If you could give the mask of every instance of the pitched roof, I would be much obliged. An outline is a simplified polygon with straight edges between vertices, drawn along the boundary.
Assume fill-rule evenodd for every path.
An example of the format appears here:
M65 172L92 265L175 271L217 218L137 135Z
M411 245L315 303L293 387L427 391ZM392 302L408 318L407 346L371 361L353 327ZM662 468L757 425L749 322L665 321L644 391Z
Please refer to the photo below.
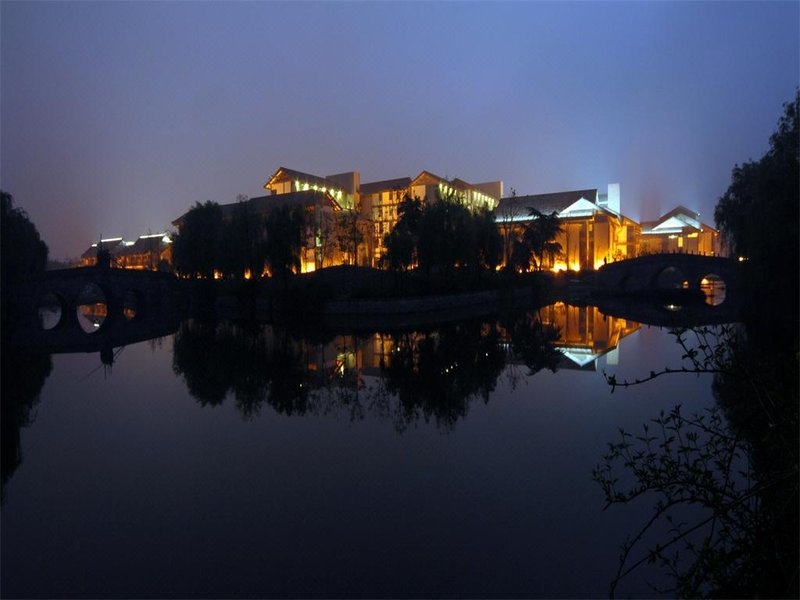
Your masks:
M118 238L113 238L100 240L99 244L105 249L110 251L112 255L118 255L125 247L125 243L122 237ZM98 243L93 243L81 256L82 259L91 258L95 258L98 250Z
M141 236L132 244L125 247L120 253L122 255L129 255L140 254L156 250L160 251L166 247L169 244L162 239L168 234L164 233L159 234L154 234Z
M517 215L521 217L528 216L531 207L544 214L548 215L554 212L559 213L582 198L594 203L598 194L596 189L586 189L545 194L518 196L507 197L500 200L496 213Z
M431 185L440 183L448 181L446 179L425 170L423 170L412 180L411 185Z
M691 230L700 231L707 229L715 231L715 228L703 223L699 220L700 214L689 209L684 206L680 205L663 215L657 221L643 221L641 224L642 232L646 234L673 233L687 229Z
M296 180L300 180L323 187L327 187L331 184L326 178L290 169L283 167L279 167L276 171L264 185L264 189L269 189L271 183L288 180L292 181Z
M360 189L360 194L371 194L383 191L400 190L409 188L412 182L411 177L404 177L389 180L385 180L361 184Z

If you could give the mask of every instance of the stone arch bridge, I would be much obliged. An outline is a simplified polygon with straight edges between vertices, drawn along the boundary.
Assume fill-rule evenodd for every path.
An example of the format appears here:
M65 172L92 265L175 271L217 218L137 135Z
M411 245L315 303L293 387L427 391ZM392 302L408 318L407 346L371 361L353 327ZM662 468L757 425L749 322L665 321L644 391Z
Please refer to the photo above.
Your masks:
M734 292L740 284L740 263L729 258L678 253L671 254L655 254L609 263L598 270L595 277L595 284L600 291L644 293L667 289L682 287L692 290L700 290L702 280L712 275L716 276L723 280L727 289Z
M178 281L174 275L160 272L119 269L97 266L47 271L9 290L4 311L8 318L10 338L16 345L49 352L89 352L100 351L168 334L175 330L178 319L176 293ZM102 323L96 331L88 333L81 327L78 316L78 306L84 302L87 285L101 292L93 301L102 302L105 306ZM47 329L43 327L39 310L43 301L59 311L57 322Z

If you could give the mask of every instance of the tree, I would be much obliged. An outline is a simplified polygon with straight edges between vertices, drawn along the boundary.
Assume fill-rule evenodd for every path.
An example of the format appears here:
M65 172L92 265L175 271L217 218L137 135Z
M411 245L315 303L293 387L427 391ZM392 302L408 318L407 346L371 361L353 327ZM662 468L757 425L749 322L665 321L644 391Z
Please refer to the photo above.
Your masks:
M252 212L248 200L241 198L233 210L232 218L224 224L220 260L220 268L225 275L241 278L249 271L253 277L259 277L263 271L265 259L265 243L264 220Z
M284 285L288 284L288 277L294 272L299 272L301 267L300 257L303 248L306 223L304 208L300 206L283 205L274 209L267 215L264 226L266 238L265 247L265 259L272 275L282 281Z
M417 248L419 236L419 226L423 213L422 201L418 198L412 198L407 195L400 204L398 208L398 220L395 226L384 238L384 245L387 251L383 259L389 268L396 271L405 271L415 264L417 260Z
M453 267L464 267L474 263L477 255L475 233L472 214L454 193L444 197L440 196L435 203L427 204L424 208L420 224L417 250L420 267L429 274L434 270L444 271L446 282Z
M793 335L795 340L797 335L798 278L800 271L800 247L798 243L797 226L800 219L800 155L798 149L800 106L800 92L796 92L794 100L784 105L784 113L770 139L770 149L760 160L733 167L731 185L719 200L715 210L715 221L731 254L748 259L744 262L749 300L755 311L766 302L774 308L768 314L779 316L785 324L777 329L773 326L763 329Z
M344 210L335 214L335 237L337 246L340 252L348 257L350 264L358 265L358 249L364 242L368 234L365 230L365 223L360 218L357 210Z
M517 193L515 189L511 187L511 201L503 202L496 212L500 222L500 229L502 233L503 249L503 263L507 265L511 265L511 256L515 238L514 231L518 226L517 222L521 214L520 208L516 200Z
M214 273L214 269L219 266L219 262L223 232L222 212L220 206L215 202L209 200L204 203L197 202L186 214L173 243L173 261L178 272L184 275L212 278Z
M473 214L473 224L475 228L475 236L478 255L477 260L477 264L484 268L494 271L501 263L504 257L505 244L503 238L497 229L493 213L487 209L482 209Z
M41 239L36 227L30 220L26 212L20 208L14 208L14 201L11 194L0 191L0 270L3 290L7 290L6 285L15 283L25 278L45 270L48 258L48 247Z
M800 132L798 121L800 110L800 91L793 101L784 105L784 114L779 121L777 131L770 137L770 149L760 160L747 162L733 168L731 185L719 200L715 210L715 221L731 253L769 265L770 259L782 257L787 254L785 244L792 241L797 248L797 235L782 237L774 234L790 227L796 232L798 209L798 136Z
M559 219L556 212L546 215L534 208L530 208L530 214L533 218L526 228L523 234L523 241L529 250L537 270L542 270L545 257L549 258L551 263L562 250L561 244L555 241L556 236L562 231Z

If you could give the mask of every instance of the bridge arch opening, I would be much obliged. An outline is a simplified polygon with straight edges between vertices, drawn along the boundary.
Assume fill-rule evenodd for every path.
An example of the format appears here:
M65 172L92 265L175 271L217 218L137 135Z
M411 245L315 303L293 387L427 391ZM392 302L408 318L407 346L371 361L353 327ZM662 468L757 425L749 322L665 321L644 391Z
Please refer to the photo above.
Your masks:
M140 319L143 314L144 302L143 295L137 291L129 289L124 292L122 299L122 309L123 315L127 321L131 322Z
M723 278L714 273L710 273L703 276L698 285L705 295L705 303L711 306L719 306L725 301L726 295L726 284Z
M64 311L64 301L55 292L45 292L39 299L37 309L39 324L42 330L48 331L54 329L60 325L63 319Z
M76 313L79 325L88 334L92 334L100 329L108 316L108 301L106 295L100 286L95 283L90 283L83 287L76 300Z
M672 289L689 288L689 281L682 271L676 267L672 266L669 266L656 273L653 279L653 286L658 289Z

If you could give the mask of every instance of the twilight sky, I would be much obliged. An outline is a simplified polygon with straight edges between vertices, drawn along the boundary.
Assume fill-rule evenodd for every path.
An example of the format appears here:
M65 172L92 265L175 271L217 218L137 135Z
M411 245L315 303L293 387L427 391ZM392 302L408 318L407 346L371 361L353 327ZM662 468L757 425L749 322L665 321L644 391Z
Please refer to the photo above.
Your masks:
M363 182L415 175L422 170L475 182L499 179L522 195L621 184L623 213L635 219L653 219L681 203L701 212L701 219L713 225L713 206L728 186L733 165L763 155L783 107L800 83L800 2L631 2L621 3L475 2L235 2L82 2L28 3L0 2L0 184L30 215L55 258L75 257L100 236L134 237L163 230L196 201L233 202L238 194L263 195L262 185L280 165L320 175L357 170Z

